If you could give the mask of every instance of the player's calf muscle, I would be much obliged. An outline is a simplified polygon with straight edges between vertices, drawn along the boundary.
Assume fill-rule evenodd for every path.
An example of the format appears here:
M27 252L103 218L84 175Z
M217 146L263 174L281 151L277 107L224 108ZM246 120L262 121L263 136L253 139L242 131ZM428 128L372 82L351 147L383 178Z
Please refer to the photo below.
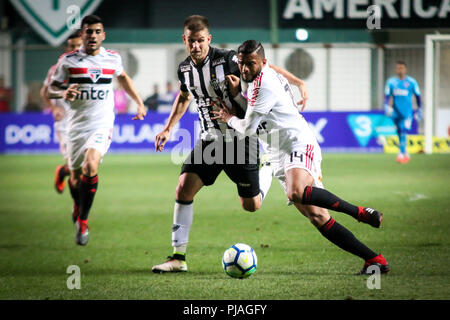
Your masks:
M193 201L194 197L203 185L199 177L196 174L184 173L180 176L178 184L176 188L176 200L185 201Z

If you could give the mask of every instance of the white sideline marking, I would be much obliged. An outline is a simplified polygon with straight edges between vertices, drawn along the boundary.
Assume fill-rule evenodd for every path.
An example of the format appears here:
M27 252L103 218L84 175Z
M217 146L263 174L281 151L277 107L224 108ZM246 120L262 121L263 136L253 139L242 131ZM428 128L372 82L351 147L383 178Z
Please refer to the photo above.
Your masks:
M429 197L423 194L416 194L414 195L410 197L409 196L409 201L415 201L423 199L425 199L429 198Z

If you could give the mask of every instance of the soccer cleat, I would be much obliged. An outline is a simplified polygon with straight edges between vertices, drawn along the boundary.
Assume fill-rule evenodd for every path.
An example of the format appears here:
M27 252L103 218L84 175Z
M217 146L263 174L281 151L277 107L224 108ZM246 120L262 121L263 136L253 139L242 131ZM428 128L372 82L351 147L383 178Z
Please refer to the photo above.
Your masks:
M87 222L85 222L77 218L75 225L77 231L75 239L76 244L83 246L85 246L88 242L89 238L88 233L88 229Z
M77 219L79 215L79 208L75 203L73 206L72 216L72 220L74 224L77 222Z
M166 262L152 267L152 272L156 273L177 272L184 272L188 271L187 264L184 260L176 259L175 257L179 258L179 255L175 255L173 256L168 256L168 261L166 261ZM184 258L183 255L182 258Z
M390 266L389 264L384 257L381 254L371 259L366 261L362 269L357 275L371 275L374 273L373 270L375 267L378 267L380 271L380 274L387 274L390 270ZM370 268L371 270L367 270L372 266L374 266L374 268Z
M399 163L403 163L403 161L404 157L402 153L399 153L397 156L396 161Z
M60 165L56 167L55 172L55 178L54 183L56 191L61 194L62 193L63 193L65 186L64 176L61 175L60 172L64 165Z
M410 160L410 156L407 154L403 156L403 159L401 163L405 164L409 162Z
M370 225L375 228L380 228L383 219L383 215L382 213L371 208L359 207L358 208L358 219L357 217L358 222L361 222L366 223Z

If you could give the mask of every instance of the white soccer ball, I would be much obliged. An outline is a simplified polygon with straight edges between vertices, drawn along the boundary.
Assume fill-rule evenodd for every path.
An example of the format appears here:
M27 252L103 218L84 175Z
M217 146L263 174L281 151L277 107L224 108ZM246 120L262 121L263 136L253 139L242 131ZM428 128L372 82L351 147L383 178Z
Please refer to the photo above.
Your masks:
M255 252L252 247L241 243L237 243L228 248L223 254L222 265L226 273L230 276L234 278L247 278L256 271L257 265L257 257Z

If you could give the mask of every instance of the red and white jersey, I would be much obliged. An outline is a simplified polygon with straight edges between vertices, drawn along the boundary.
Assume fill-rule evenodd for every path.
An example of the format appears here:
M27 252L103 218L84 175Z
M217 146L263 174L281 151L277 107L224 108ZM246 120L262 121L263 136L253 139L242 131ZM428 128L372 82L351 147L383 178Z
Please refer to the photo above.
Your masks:
M62 83L67 82L68 86L75 84L79 85L77 90L81 92L74 101L70 102L70 110L68 113L68 128L70 137L74 136L81 132L89 131L104 128L112 128L114 123L114 109L113 76L119 76L123 71L122 61L120 55L116 52L100 48L100 53L94 56L88 55L81 46L80 49L62 55L58 62L55 73L50 80Z
M295 102L292 90L286 78L272 69L267 63L258 76L252 82L248 84L247 93L248 100L247 107L247 112L253 112L259 115L259 125L257 131L259 138L267 152L273 155L277 155L281 153L288 154L310 144L316 146L316 150L320 148L317 143L315 136L303 116L299 113L298 108Z

